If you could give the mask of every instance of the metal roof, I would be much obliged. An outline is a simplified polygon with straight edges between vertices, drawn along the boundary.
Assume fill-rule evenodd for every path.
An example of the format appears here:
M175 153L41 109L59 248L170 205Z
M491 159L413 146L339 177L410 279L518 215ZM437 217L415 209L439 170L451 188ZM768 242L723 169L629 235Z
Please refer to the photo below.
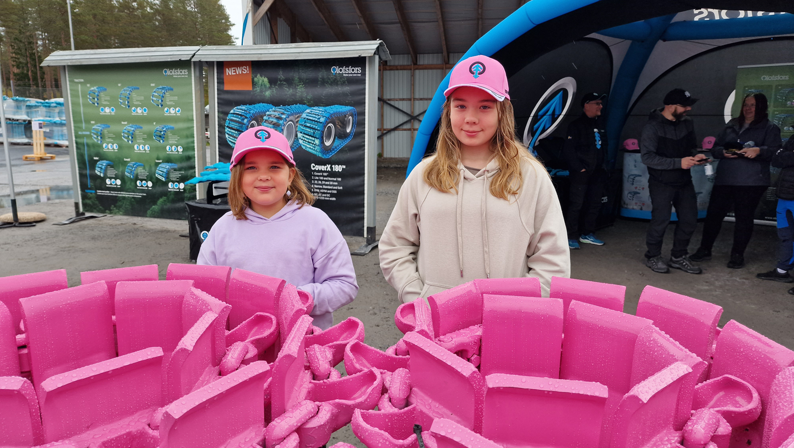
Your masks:
M371 41L320 42L266 45L220 46L205 46L200 48L192 59L196 61L246 61L300 59L319 59L356 57L378 55L381 60L391 60L390 54L384 42L380 40L369 40Z
M280 16L293 15L301 31L305 31L313 42L380 39L385 42L392 54L411 54L413 60L417 54L436 54L465 53L476 40L524 4L526 0L292 0L277 0L273 8L268 9ZM255 9L262 5L262 0L254 0Z
M42 62L41 66L62 66L108 64L190 60L200 47L196 46L181 46L177 47L155 47L108 49L102 49L67 51L57 51L52 53Z

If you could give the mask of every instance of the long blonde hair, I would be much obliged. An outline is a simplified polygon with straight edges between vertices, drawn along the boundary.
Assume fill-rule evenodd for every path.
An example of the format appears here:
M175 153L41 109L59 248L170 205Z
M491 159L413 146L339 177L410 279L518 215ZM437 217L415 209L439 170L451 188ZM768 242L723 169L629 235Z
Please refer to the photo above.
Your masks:
M250 207L250 200L244 193L242 189L242 180L244 168L244 156L231 170L231 175L228 196L228 201L232 212L236 219L241 220L247 220L245 213L245 209ZM284 159L294 176L283 198L288 202L292 200L296 201L300 208L306 204L311 205L315 202L315 198L309 189L308 184L301 172L296 167L292 166Z
M490 185L490 192L494 197L507 200L509 196L517 194L523 185L523 179L520 164L522 158L538 161L515 137L515 121L513 107L509 99L495 103L498 114L498 127L490 143L490 150L494 154L499 166L499 171L494 177ZM424 181L436 190L446 193L457 190L459 179L458 163L460 159L460 143L453 131L450 118L451 100L451 95L444 104L436 150L435 158L429 163L424 174Z

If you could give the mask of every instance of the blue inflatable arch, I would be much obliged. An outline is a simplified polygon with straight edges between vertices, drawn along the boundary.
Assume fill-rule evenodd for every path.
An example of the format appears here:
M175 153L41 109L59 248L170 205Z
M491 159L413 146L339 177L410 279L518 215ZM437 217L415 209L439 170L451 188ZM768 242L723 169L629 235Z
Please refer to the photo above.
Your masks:
M794 15L789 14L733 19L729 21L671 22L678 12L699 8L712 8L726 10L750 9L760 11L794 12L794 2L777 0L705 0L694 3L686 1L644 2L625 0L532 0L517 10L478 40L460 59L481 55L493 57L503 63L508 78L542 55L574 40L595 32L610 37L631 40L631 44L612 85L621 87L612 90L608 104L607 133L614 136L620 135L638 78L658 41L737 38L790 34L794 34ZM430 139L437 127L445 99L443 93L450 83L448 74L438 87L417 132L406 175L406 177L436 143ZM613 167L617 153L618 138L612 138L609 143L608 161Z

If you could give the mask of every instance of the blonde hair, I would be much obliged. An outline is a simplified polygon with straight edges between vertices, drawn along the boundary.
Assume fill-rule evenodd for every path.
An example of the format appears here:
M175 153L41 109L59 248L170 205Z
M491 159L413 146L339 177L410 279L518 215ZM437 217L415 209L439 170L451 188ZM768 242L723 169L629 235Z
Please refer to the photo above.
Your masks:
M242 189L242 181L245 156L231 169L231 175L228 196L228 202L232 212L236 219L241 220L247 220L245 213L245 209L250 207L250 200L244 193ZM311 205L315 202L315 198L309 189L308 184L301 172L294 166L292 166L284 159L290 170L294 172L294 176L283 198L287 201L295 201L299 206L300 209L305 204Z
M494 154L499 166L499 171L494 177L490 185L490 192L494 197L507 200L509 196L517 194L523 185L523 180L520 164L522 157L538 162L536 158L520 143L516 140L514 111L510 101L506 99L495 104L498 115L498 126L490 144L490 151ZM460 173L458 169L458 163L460 159L460 143L453 131L450 118L451 100L451 95L445 103L443 109L435 157L428 165L424 174L424 181L433 188L441 192L448 193L454 190L456 194Z

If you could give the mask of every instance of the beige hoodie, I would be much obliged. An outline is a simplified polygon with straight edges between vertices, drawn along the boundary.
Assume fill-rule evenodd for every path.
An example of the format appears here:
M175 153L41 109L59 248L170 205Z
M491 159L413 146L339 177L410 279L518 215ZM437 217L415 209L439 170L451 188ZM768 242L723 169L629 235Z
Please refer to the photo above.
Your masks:
M539 278L544 296L548 296L551 276L570 277L570 257L565 226L557 194L543 165L528 159L522 159L523 188L507 202L490 194L490 182L499 169L497 160L493 160L475 176L459 163L458 167L462 177L457 192L443 193L430 187L424 180L424 172L432 156L418 164L401 187L397 202L379 243L380 265L386 279L397 291L402 302L406 303L478 278L508 278L526 276Z

